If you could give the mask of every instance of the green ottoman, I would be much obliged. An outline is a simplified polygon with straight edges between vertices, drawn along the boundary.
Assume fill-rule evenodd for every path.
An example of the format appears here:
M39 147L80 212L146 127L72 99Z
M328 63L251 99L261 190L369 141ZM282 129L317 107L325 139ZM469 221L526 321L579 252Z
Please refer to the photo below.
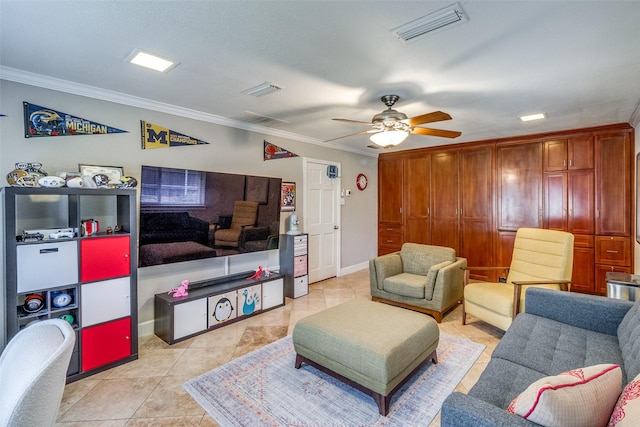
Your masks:
M303 362L337 378L342 381L373 397L378 406L380 414L387 415L392 394L424 363L430 360L437 364L436 350L439 340L439 329L435 320L428 315L363 299L354 299L301 319L294 327L292 338L297 355L295 367L299 369Z

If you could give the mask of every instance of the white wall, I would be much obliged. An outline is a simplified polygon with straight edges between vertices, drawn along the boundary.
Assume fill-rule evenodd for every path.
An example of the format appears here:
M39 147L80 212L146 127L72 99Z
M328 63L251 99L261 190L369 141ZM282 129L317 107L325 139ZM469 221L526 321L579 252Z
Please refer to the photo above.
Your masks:
M302 156L341 163L342 187L352 189L352 195L341 208L341 271L348 272L366 267L368 260L377 254L377 158L333 149L321 146L224 126L195 119L7 81L0 79L0 113L7 117L0 117L0 173L3 177L13 169L16 162L42 162L44 170L51 174L63 171L78 171L78 164L123 166L125 174L139 178L142 164L278 177L302 186ZM255 269L257 265L278 266L278 251L264 253L195 261L165 266L147 267L138 270L138 311L141 336L152 333L153 313L153 295L175 287L184 279L194 281L225 274ZM127 131L123 134L34 138L24 138L23 101L53 109ZM208 145L149 150L141 149L140 120L148 121L208 142ZM301 156L293 158L263 161L263 143L264 139ZM358 191L355 186L355 179L358 173L365 173L369 179L369 187L364 191ZM302 203L297 203L297 213L303 218Z

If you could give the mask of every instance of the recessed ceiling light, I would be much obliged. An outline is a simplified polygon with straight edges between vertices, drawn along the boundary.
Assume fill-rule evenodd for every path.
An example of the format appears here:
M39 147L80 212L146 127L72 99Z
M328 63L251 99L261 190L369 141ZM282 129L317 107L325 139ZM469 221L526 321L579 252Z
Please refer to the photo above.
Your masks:
M526 115L520 117L520 120L524 122L530 121L543 119L546 118L546 114L544 113L538 113L534 114Z
M136 48L129 56L127 60L131 63L162 72L167 72L175 67L180 63L175 61L142 51Z

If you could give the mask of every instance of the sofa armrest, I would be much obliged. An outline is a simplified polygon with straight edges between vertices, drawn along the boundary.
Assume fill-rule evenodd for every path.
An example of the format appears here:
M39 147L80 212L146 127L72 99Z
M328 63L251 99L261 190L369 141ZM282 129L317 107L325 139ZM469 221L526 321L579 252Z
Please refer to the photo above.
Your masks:
M447 265L439 270L436 279L432 301L441 301L441 307L449 307L462 299L463 295L464 270L467 264L466 258L457 257L456 261Z
M617 335L617 328L629 309L633 306L632 302L598 296L557 291L541 288L528 288L526 292L526 303L525 312L558 321L570 325L597 332L613 335Z
M189 222L190 228L196 230L208 233L209 229L209 222L206 221L198 218L193 217L189 217Z
M370 278L370 286L374 289L376 288L382 290L383 288L383 282L385 278L400 274L403 272L402 262L399 251L394 253L388 254L370 260L369 264Z
M443 427L500 427L537 426L538 424L533 423L517 415L509 413L505 410L474 397L458 392L454 392L445 399L442 407L440 425Z

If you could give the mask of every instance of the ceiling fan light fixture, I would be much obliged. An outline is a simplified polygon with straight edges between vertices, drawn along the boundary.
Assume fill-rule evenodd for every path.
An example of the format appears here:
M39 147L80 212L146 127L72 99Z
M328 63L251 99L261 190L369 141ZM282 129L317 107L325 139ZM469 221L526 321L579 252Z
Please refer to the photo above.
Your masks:
M392 129L376 133L370 136L370 140L376 144L383 147L391 146L395 146L403 142L408 136L410 132L403 130L396 130Z

